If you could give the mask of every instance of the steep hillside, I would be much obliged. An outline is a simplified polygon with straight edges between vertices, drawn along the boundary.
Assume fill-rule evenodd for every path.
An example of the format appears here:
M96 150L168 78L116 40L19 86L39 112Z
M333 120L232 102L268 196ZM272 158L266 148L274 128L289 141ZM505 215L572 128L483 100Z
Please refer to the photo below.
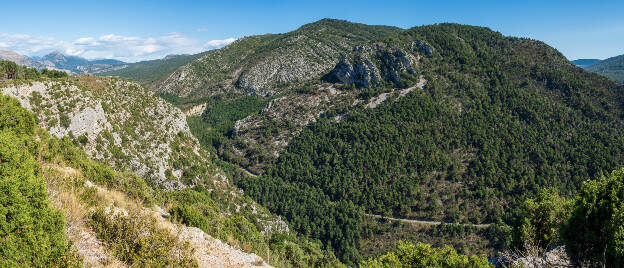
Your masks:
M168 56L162 59L138 62L126 64L125 67L120 69L96 73L100 76L117 76L136 81L146 86L156 82L173 72L180 67L206 54L207 52L191 55L178 55Z
M190 132L183 113L178 109L167 103L150 91L136 83L118 79L89 76L79 76L66 79L48 80L24 83L17 82L2 88L3 93L17 98L24 106L36 115L39 125L58 138L69 137L91 157L109 165L120 171L131 171L146 180L154 188L165 190L181 190L198 185L216 192L210 197L217 200L223 212L238 214L249 214L249 217L263 219L267 228L282 228L283 222L273 219L260 208L245 198L239 190L235 188L214 164L211 154L201 149L197 141Z
M274 88L278 85L305 81L318 76L332 68L337 62L341 53L348 52L356 44L377 39L399 31L398 28L383 26L371 26L335 20L326 19L306 25L294 31L283 34L269 34L242 38L224 48L210 52L204 56L180 68L161 83L154 85L153 89L160 93L166 93L181 97L190 97L195 98L209 96L222 92L252 93L262 95L268 95L277 94L281 90Z
M70 214L68 220L71 231L68 235L77 245L79 253L87 260L96 262L114 260L130 265L193 265L197 263L202 267L221 265L237 267L263 265L263 257L268 263L282 267L300 267L324 265L337 266L341 265L330 251L323 250L318 242L311 241L290 231L287 224L258 205L232 184L223 171L215 166L211 155L203 150L189 132L182 112L139 85L125 80L88 76L80 76L71 78L30 80L8 80L0 87L5 94L17 97L24 106L35 113L40 126L49 129L51 133L41 130L36 140L43 142L42 166L48 167L49 187L58 193L50 197L57 206L79 214L75 217ZM166 249L180 253L175 259L169 259ZM145 232L153 234L142 241L138 240ZM129 253L123 248L134 248L137 252ZM167 217L171 222L163 221L162 217ZM101 163L111 164L113 169Z
M193 146L194 140L186 125L184 114L138 84L122 80L87 76L82 76L66 80L23 83L3 88L1 92L18 98L22 105L36 114L41 127L48 129L52 135L60 138L71 134L90 155L120 169L129 169L166 189L180 189L182 184L191 184L196 178L186 176L182 178L182 171L191 166L174 168L174 142L185 144L191 151L199 149Z
M4 266L91 267L173 266L178 267L269 267L257 254L244 252L235 245L228 245L198 229L167 220L170 216L156 204L162 202L160 197L140 178L131 173L118 173L95 161L91 160L66 137L61 140L50 135L43 129L36 127L33 115L21 107L17 100L0 95L0 128L1 184L5 194L0 199L4 208L0 224L3 228L3 242L0 248L0 263ZM235 234L240 234L237 229L229 229ZM168 203L175 201L169 197ZM219 220L223 215L212 220Z
M584 67L586 70L597 73L604 76L608 77L614 80L619 82L624 83L624 55L620 55L615 57L609 58Z

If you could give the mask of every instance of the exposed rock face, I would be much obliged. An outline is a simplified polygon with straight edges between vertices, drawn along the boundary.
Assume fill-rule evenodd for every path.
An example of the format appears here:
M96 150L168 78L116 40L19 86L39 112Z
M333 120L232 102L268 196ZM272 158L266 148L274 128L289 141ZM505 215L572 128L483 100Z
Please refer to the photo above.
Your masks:
M167 189L178 189L183 187L179 181L166 176L166 170L175 171L171 157L174 150L171 145L181 136L187 137L185 143L197 150L199 146L187 127L185 115L178 109L167 103L148 90L141 87L137 84L121 80L110 80L106 78L100 78L93 82L97 85L107 87L107 90L85 89L82 84L51 81L12 86L2 89L3 93L17 98L23 106L37 115L41 127L48 129L51 135L61 138L65 136L83 137L83 149L92 157L104 161L121 170L127 168L157 184Z
M180 225L177 230L177 234L180 240L187 242L194 248L193 254L197 262L199 267L273 267L268 264L260 257L253 253L247 253L238 248L236 248L210 236L205 233L200 229L195 227L188 227Z
M434 48L432 47L427 43L421 40L416 40L418 41L413 41L411 44L411 51L414 52L418 52L427 56L432 56L434 51Z
M169 75L158 87L156 91L160 93L166 93L174 95L183 96L187 96L192 90L194 88L200 87L199 78L195 76L194 72L191 70L191 65L185 65L179 69Z
M315 32L303 34L294 34L280 41L280 47L264 58L243 71L235 84L236 87L257 91L277 84L281 84L298 81L304 81L318 76L332 67L336 62L335 58L340 52L349 47L345 44L340 44L337 46L321 43L314 39L315 35L323 33L321 29L319 32ZM299 46L294 50L296 44L312 44L305 46Z
M405 72L417 76L413 66L418 60L411 54L406 53L400 49L392 47L390 48L383 44L376 44L372 46L360 46L353 49L353 53L339 62L332 71L322 78L326 81L334 83L355 84L354 86L368 88L378 85L382 80L397 83L401 80L400 74Z
M345 60L341 60L330 73L327 78L327 81L335 83L338 82L348 84L354 84L359 87L363 87L368 88L378 83L379 81L379 71L369 59L361 59L357 59L352 61Z
M206 102L202 104L198 105L192 107L186 111L185 112L186 116L199 116L203 113L207 106Z
M525 254L509 253L506 254L497 260L497 267L521 267L532 268L571 267L575 267L572 262L566 251L565 246L558 246L540 254L535 250Z

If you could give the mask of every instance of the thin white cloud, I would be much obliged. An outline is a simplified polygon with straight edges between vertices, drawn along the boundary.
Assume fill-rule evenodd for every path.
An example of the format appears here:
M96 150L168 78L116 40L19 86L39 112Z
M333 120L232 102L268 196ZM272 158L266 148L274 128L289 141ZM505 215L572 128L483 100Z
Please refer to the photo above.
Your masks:
M236 40L235 38L227 38L229 39L219 40L212 40L205 43L204 47L211 49L218 48L228 45Z
M200 32L205 32L210 30L210 29L206 27L201 27L203 28L199 28L195 31Z
M26 55L42 55L57 50L69 55L80 56L89 59L97 59L101 58L116 59L129 62L160 58L170 54L193 54L208 50L222 47L231 43L237 39L231 38L220 40L213 40L203 43L198 40L176 32L156 37L147 37L125 36L113 34L109 34L96 37L82 37L72 41L64 41L46 37L40 37L21 34L12 34L0 33L0 47Z

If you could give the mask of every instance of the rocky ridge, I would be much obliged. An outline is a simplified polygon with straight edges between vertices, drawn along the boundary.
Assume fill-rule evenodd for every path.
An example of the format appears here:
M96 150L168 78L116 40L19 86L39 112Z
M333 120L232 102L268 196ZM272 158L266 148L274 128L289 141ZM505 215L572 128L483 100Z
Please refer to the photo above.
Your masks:
M34 60L30 58L12 51L6 50L0 50L0 59L12 61L21 66L25 66L33 68L41 69L42 68L54 68L54 65L47 65L43 63Z
M311 24L305 25L294 31L283 34L271 34L241 38L235 42L223 48L210 53L178 69L161 82L154 85L152 89L160 93L174 94L181 97L198 96L208 96L224 92L257 94L265 96L277 94L284 91L280 87L287 84L303 82L313 80L332 69L340 58L340 54L347 54L353 46L363 42L369 42L400 30L394 27L380 26L371 26L343 21L325 19Z
M128 81L89 77L83 77L78 79L91 83L96 87L106 87L112 91L85 88L83 84L66 82L50 81L17 85L1 89L4 94L17 98L24 107L37 115L40 126L49 130L50 134L59 138L70 135L80 138L84 149L92 157L106 162L121 169L127 166L119 160L128 159L127 167L141 177L145 177L167 189L179 189L184 187L179 180L173 180L165 175L167 170L171 170L173 174L178 174L174 168L171 157L172 151L172 144L179 134L186 137L188 144L196 143L189 130L182 112L136 84ZM199 149L196 145L193 149L197 154ZM144 110L143 107L152 107Z
M343 58L323 79L329 82L334 83L353 84L357 87L370 88L370 87L379 86L382 81L392 82L396 84L400 82L402 73L408 73L412 75L417 76L413 66L419 61L418 55L409 54L398 48L394 47L389 47L383 43L377 43L371 46L359 46L354 48L352 53L347 57Z

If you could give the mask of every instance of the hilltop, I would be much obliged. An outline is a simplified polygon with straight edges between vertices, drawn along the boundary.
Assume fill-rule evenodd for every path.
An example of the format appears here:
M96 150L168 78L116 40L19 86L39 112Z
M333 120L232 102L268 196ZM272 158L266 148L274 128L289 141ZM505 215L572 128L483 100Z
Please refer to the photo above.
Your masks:
M157 92L170 94L188 99L203 97L225 92L252 93L261 95L274 94L278 93L275 88L279 85L294 82L302 82L317 76L333 67L338 60L341 53L346 53L359 43L366 42L398 32L400 28L385 26L373 26L329 19L325 19L317 22L305 25L294 31L283 34L269 34L257 36L244 37L225 47L208 53L202 57L182 67L174 72L166 79L151 88Z

